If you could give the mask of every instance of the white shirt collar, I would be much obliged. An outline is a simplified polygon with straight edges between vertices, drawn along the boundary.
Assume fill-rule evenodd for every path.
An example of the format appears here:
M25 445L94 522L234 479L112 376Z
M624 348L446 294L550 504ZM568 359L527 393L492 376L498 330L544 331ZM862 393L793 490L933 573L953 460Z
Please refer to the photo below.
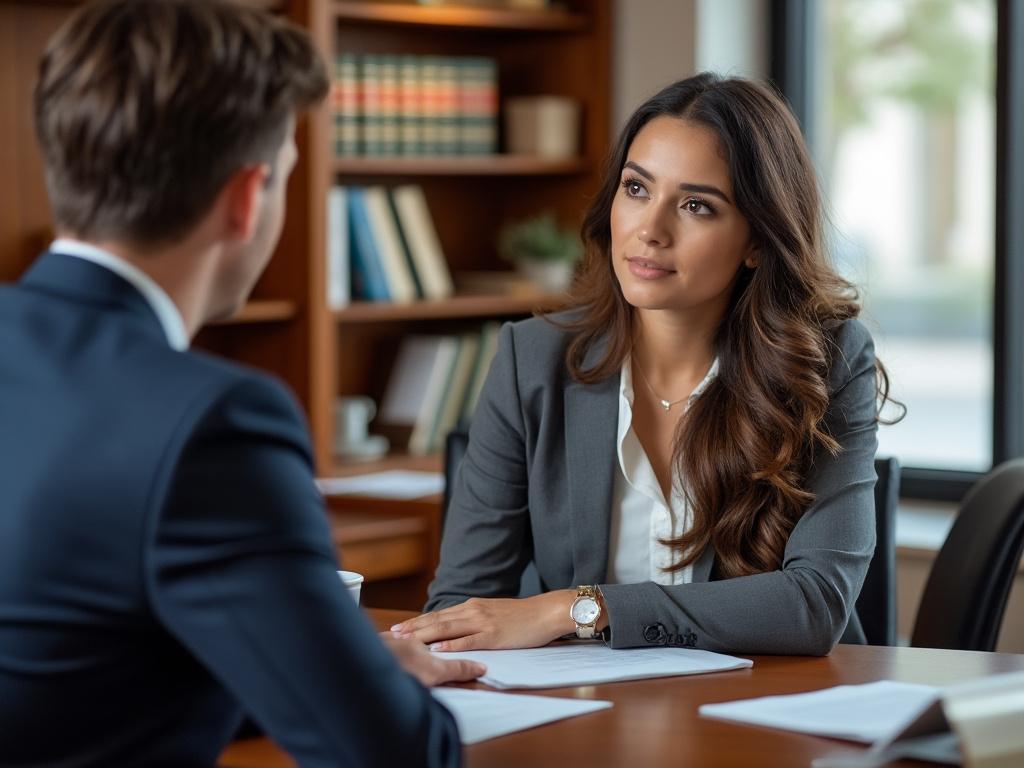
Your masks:
M631 357L627 355L623 363L620 380L620 399L624 399L631 409L634 397L634 387L631 368ZM705 376L688 396L684 411L688 409L696 398L700 396L717 376L719 371L719 358L716 356Z
M178 351L186 351L189 346L189 339L183 319L177 307L164 290L148 275L119 257L85 242L60 237L51 244L50 251L57 253L83 259L112 271L124 279L137 289L150 306L157 318L171 347Z

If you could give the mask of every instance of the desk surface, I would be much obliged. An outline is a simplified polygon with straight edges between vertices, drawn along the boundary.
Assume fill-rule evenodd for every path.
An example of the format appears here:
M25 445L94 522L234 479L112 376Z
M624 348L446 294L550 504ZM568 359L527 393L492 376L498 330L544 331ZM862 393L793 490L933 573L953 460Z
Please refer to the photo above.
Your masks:
M813 758L837 751L861 752L864 748L848 742L702 719L697 714L698 705L766 695L805 692L841 684L854 684L886 679L939 685L995 673L1024 670L1024 655L998 654L910 648L888 648L840 645L826 658L754 656L754 668L740 671L533 692L542 695L614 701L613 708L483 742L466 748L466 764L471 768L586 765L590 768L681 766L808 766ZM223 755L220 766L235 768L282 768L295 764L268 740L257 739L233 744ZM373 620L382 628L410 615L406 612L369 610ZM902 760L897 766L925 766L930 764Z

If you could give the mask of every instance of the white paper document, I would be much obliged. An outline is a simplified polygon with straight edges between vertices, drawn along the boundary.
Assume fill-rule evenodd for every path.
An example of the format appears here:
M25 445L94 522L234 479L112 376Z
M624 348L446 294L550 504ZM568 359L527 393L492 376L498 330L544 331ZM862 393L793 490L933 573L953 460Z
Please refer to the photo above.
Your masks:
M701 705L699 715L706 717L869 743L893 737L937 699L940 690L932 686L890 681L882 681L861 685L840 686L803 694L773 696L723 703Z
M393 499L412 499L440 493L444 490L444 478L442 473L405 470L393 470L363 475L333 478L318 478L315 483L323 495L362 495Z
M612 702L560 698L502 693L479 690L440 687L432 689L432 695L451 711L458 725L462 744L468 745L517 731L612 707Z
M640 679L698 674L752 667L752 661L702 650L677 648L612 649L597 643L575 643L569 642L531 649L455 652L442 654L446 658L464 658L478 661L486 665L488 671L479 681L498 689L568 687Z

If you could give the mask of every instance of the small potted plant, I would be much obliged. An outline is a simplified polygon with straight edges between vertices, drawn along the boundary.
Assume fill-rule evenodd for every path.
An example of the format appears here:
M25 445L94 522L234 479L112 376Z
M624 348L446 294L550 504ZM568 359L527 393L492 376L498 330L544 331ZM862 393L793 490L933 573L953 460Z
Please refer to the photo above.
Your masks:
M565 291L571 282L575 265L582 254L582 246L578 235L570 230L560 228L552 212L546 212L537 216L518 222L511 222L503 227L499 236L499 252L502 258L512 262L522 274L543 288L553 291Z

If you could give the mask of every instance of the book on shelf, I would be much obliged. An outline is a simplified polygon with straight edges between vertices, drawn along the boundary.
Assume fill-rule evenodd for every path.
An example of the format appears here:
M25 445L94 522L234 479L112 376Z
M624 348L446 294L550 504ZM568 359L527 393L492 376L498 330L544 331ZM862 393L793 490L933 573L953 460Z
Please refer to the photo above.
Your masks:
M422 187L415 185L404 185L394 188L391 193L394 208L423 297L427 299L443 299L452 295L454 291L452 278Z
M348 208L351 280L352 297L363 300L386 302L392 300L387 280L384 273L382 260L377 251L376 239L365 202L365 190L358 187L348 187L346 193Z
M327 208L327 277L326 282L328 307L333 310L341 309L349 304L351 298L350 271L350 242L347 188L335 185L328 193Z
M481 339L479 333L465 333L457 337L457 353L452 363L447 386L430 433L426 449L426 453L434 453L442 450L448 433L454 428L461 418L466 395L479 354Z
M409 453L416 455L435 453L442 449L447 435L458 423L472 415L496 349L499 323L487 323L481 330L454 335L411 335L403 338L386 386L375 428L390 438L394 446L406 446Z
M403 185L390 191L381 186L361 187L335 187L330 194L328 204L328 243L327 251L328 301L333 310L343 307L352 299L377 302L407 303L421 298L437 300L449 297L453 292L453 281L422 188L416 185Z
M477 355L463 401L460 421L468 422L472 420L484 384L497 350L498 336L502 324L498 322L488 322L483 325L480 335Z
M386 188L380 186L364 187L362 197L375 243L375 253L380 260L391 301L398 303L407 303L418 299L417 288L391 206Z
M339 156L395 156L491 154L497 151L498 77L496 60L488 57L349 53L337 56L334 69L331 100L333 115L335 152Z
M437 92L433 95L437 103L436 119L438 123L437 140L437 153L441 155L454 155L459 153L460 126L460 64L458 59L446 56L438 59Z
M340 156L354 156L360 154L360 137L359 78L358 57L351 53L342 53L335 57L335 67L332 80L330 96L332 113L334 152Z
M423 118L419 57L412 55L403 55L399 63L399 104L398 108L400 131L399 148L400 154L414 156L424 153L422 128Z
M458 338L454 336L411 335L403 338L383 396L377 422L377 429L390 438L393 445L406 445L410 453L420 455L428 453L458 352Z
M383 147L383 107L381 101L381 57L373 54L365 54L358 57L358 80L359 96L357 102L361 110L358 116L358 124L360 128L359 145L361 152L367 155L381 155Z
M384 55L379 57L380 145L377 152L383 156L394 156L399 154L401 134L400 111L399 55Z
M497 151L497 123L495 116L498 110L497 79L497 66L495 60L482 57L464 57L457 60L459 68L458 149L461 154L476 155L492 154Z

